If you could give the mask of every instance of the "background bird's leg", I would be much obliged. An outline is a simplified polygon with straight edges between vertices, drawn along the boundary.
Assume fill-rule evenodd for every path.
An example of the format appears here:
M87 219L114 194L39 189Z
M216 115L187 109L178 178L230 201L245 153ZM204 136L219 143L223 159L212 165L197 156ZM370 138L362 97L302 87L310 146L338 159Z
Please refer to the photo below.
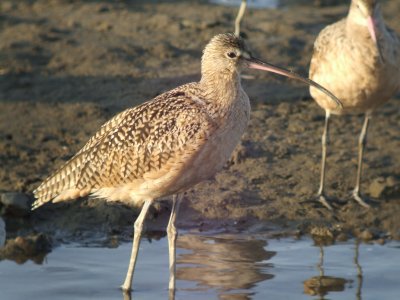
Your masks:
M331 206L327 201L325 197L324 189L325 185L326 161L327 149L327 145L329 142L329 124L330 112L327 110L326 112L324 129L322 137L322 152L321 165L320 186L318 193L319 201L326 207L330 210L332 210Z
M239 37L240 35L240 27L241 21L245 12L247 4L247 0L242 0L242 2L239 9L237 16L235 20L235 35Z
M369 113L366 113L363 126L359 137L358 148L358 167L357 172L356 185L353 191L353 196L356 201L361 205L364 207L369 208L370 206L366 203L364 201L361 197L360 193L361 177L362 169L363 155L367 140L367 132L369 123L370 115Z
M169 247L169 271L170 269L169 287L170 291L175 289L175 284L176 262L176 249L177 231L175 225L176 218L178 213L181 202L183 195L179 194L173 196L173 204L171 213L169 221L167 228L168 241Z
M141 236L143 231L143 224L147 214L148 210L152 203L152 200L146 200L141 211L134 224L134 234L132 250L131 256L127 273L125 280L121 288L125 291L129 291L131 290L133 274L136 263L137 256L140 243Z

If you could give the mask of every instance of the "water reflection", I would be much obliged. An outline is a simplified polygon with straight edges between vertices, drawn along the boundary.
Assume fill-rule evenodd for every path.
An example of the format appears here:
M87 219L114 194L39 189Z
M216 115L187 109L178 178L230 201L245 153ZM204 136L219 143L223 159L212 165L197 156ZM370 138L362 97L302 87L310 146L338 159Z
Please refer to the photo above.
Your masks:
M45 259L46 255L51 251L51 242L48 237L42 234L33 234L33 235L22 237L16 237L15 239L11 239L7 240L5 246L0 248L0 261L5 260L10 260L14 261L18 264L23 264L29 260L31 260L37 264L42 264Z
M361 265L359 263L359 249L360 243L357 239L355 247L355 249L354 264L356 265L357 273L357 283L356 298L357 300L361 300L362 299L361 294L363 283L363 273Z
M338 277L329 276L325 275L324 266L324 245L321 244L318 246L320 251L319 256L319 261L317 264L317 268L319 272L319 276L314 276L308 279L303 282L304 289L304 293L313 296L318 296L318 299L324 300L326 295L330 292L341 292L345 290L346 284L350 283L353 281L344 278ZM363 274L361 265L359 263L359 241L356 241L355 248L354 246L355 251L354 260L353 260L357 270L357 279L356 300L362 300L361 295L363 280Z
M186 235L178 237L178 248L189 250L190 253L182 254L178 257L177 274L177 279L197 282L196 291L211 288L217 289L220 299L249 299L252 294L251 289L256 283L273 278L273 275L266 272L266 270L271 269L271 265L265 262L277 253L273 251L266 251L267 241L258 239L248 238L242 238L226 236L210 237L194 235Z
M361 297L373 299L397 299L399 292L398 280L400 267L398 258L400 242L393 242L383 245L361 245L348 243L336 245L315 247L309 239L291 240L293 239L267 240L265 233L248 238L244 235L230 235L198 236L198 234L182 233L178 240L178 278L176 299L250 299L254 300L269 299L317 299L336 298L361 300ZM135 280L135 289L131 295L122 295L118 287L126 269L126 260L131 250L131 243L122 243L119 247L110 249L100 245L87 247L71 244L54 248L42 266L30 262L21 266L5 259L0 262L0 298L9 300L30 299L72 299L76 300L103 299L111 300L154 299L174 299L174 294L168 295L168 244L165 238L149 242L144 240ZM304 289L310 296L304 294ZM277 252L267 251L271 249Z
M320 250L319 261L316 268L320 271L318 276L314 276L304 281L304 292L309 295L314 296L319 296L318 300L319 299L325 299L324 296L333 291L338 292L344 291L345 285L348 281L344 278L329 276L325 275L324 266L323 268L324 260L324 249L322 245L318 246Z

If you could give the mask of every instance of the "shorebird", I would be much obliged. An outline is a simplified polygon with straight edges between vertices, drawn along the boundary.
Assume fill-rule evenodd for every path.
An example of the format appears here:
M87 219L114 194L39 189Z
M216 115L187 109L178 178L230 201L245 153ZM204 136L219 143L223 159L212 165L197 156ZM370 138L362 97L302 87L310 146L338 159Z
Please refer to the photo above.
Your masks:
M329 99L312 86L309 91L316 102L326 111L325 125L322 137L322 160L320 186L318 193L319 199L327 208L332 209L331 205L327 202L325 194L325 165L328 139L329 119L331 114L340 115L350 113L364 113L365 117L358 144L358 167L355 187L352 194L353 198L361 205L367 208L370 206L361 198L360 188L363 156L366 141L367 131L370 118L373 111L392 97L400 89L400 41L394 32L385 25L378 0L352 0L347 17L323 29L317 38L314 45L314 51L311 61L309 77L330 90L343 102L343 107L332 106Z
M138 206L142 205L141 211L134 224L134 234L132 251L127 274L122 287L123 291L130 291L145 217L151 204L159 198L168 195L173 195L173 205L167 229L169 246L170 270L169 289L175 290L175 249L177 234L175 222L184 191L196 184L211 177L221 169L230 156L247 126L250 114L249 98L241 87L240 76L241 70L247 67L277 73L313 85L329 95L337 106L341 102L321 86L292 72L261 61L253 57L242 39L232 34L218 34L208 43L203 52L201 67L201 81L180 86L136 107L127 109L114 117L102 126L80 151L40 185L34 192L37 199L33 204L34 209L48 202L60 202L92 194L110 201L119 201Z

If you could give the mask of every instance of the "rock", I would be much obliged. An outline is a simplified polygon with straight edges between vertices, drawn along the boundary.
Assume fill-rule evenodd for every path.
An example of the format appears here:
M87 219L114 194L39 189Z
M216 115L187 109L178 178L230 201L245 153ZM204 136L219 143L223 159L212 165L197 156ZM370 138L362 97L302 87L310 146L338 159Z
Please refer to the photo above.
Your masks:
M400 179L393 176L390 176L386 178L382 177L377 178L370 184L369 188L369 192L372 198L379 198L383 196L388 196L396 194L399 191L400 187Z
M381 177L379 177L372 182L369 187L369 192L372 198L380 198L386 187L387 187L385 178Z
M370 241L375 238L376 238L376 235L371 230L367 229L363 230L359 235L359 238L365 241Z
M18 216L25 216L31 213L31 202L30 198L26 195L22 193L10 192L7 193L5 193L1 194L0 201L0 206L2 207L2 211L3 215L5 213Z
M386 244L386 240L383 238L378 238L375 242L380 245L382 245Z
M344 291L345 287L348 282L346 279L338 277L326 276L315 276L308 279L303 282L304 286L304 293L314 296L319 295L323 296L333 291L337 292L340 291Z
M5 224L2 218L0 216L0 248L3 247L4 243L5 243L6 235Z
M334 243L334 235L331 229L324 226L314 226L310 231L311 236L314 241L316 245L325 246L330 245Z

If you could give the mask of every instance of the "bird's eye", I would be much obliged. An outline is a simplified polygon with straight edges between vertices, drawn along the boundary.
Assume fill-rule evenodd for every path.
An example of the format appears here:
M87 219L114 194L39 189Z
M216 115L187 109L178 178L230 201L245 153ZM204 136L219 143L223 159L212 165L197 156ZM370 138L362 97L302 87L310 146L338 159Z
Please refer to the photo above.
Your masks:
M227 55L229 58L236 58L236 56L237 56L235 52L228 52Z

